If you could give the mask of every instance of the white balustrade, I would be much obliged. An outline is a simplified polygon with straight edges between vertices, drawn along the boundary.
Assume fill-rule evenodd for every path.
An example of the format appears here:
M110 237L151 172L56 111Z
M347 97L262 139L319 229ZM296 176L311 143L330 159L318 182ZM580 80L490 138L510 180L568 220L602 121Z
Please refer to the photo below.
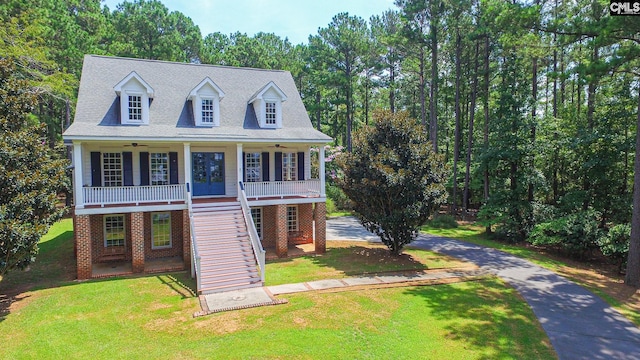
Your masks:
M320 196L320 179L312 179L310 180L286 181L258 182L245 182L244 185L247 198L279 197L296 196L302 196L315 197Z
M141 186L105 187L83 187L84 205L100 205L123 204L134 204L160 202L167 202L182 201L186 200L185 187L182 183L173 185Z

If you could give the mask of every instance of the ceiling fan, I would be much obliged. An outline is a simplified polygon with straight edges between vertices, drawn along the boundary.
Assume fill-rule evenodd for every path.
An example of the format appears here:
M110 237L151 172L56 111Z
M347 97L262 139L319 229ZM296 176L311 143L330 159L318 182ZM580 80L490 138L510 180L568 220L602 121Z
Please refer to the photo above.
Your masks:
M276 148L285 149L289 147L279 144L274 144L276 145L267 146L270 148Z
M134 142L134 143L124 145L124 147L147 147L148 145L141 144L137 143Z

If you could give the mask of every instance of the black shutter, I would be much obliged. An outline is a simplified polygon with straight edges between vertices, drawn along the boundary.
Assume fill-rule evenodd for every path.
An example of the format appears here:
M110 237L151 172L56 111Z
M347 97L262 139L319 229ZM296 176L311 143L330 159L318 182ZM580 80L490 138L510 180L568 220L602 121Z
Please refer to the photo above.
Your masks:
M246 154L244 151L242 154L242 159L241 164L238 164L238 166L242 165L242 174L243 178L242 181L245 182L246 182Z
M101 159L101 152L91 152L91 187L100 187L102 184ZM82 164L76 164L76 166L82 166Z
M305 180L305 153L303 152L298 152L297 155L298 164L297 165L297 172L298 172L297 176L298 180Z
M147 152L140 152L140 185L143 186L150 185L149 159L149 153Z
M122 153L123 163L123 182L124 186L133 186L133 174L132 153L130 152L124 152Z
M179 183L178 178L178 153L176 152L169 152L169 183L172 184L177 184Z
M282 152L275 152L275 181L282 181Z
M261 156L262 158L262 181L270 181L269 176L269 152L262 152Z

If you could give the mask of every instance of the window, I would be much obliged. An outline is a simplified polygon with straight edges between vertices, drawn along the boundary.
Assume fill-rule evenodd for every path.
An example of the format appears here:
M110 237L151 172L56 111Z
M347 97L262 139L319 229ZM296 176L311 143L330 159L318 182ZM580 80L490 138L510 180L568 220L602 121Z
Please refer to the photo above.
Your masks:
M122 163L122 153L102 153L103 171L103 186L108 187L123 186Z
M128 117L129 121L134 122L142 122L142 95L128 95Z
M104 246L107 247L124 246L125 242L125 215L104 215Z
M262 181L261 153L245 153L245 166L246 182L258 182Z
M276 125L276 113L277 115L276 108L276 103L274 102L266 102L265 105L265 123L268 125Z
M297 206L287 206L287 224L288 232L293 232L298 231L298 214L297 210L298 210Z
M288 181L297 180L297 170L296 153L282 153L282 159L283 165L282 163L283 179L284 181Z
M262 239L262 209L263 208L260 207L256 208L251 208L251 214L257 232L260 239Z
M201 121L203 124L213 124L214 122L214 102L212 98L204 98L201 102L201 114L202 118Z
M151 185L169 185L169 161L167 153L150 153L150 173Z
M151 213L152 225L151 231L152 241L152 249L170 248L172 246L171 231L171 213L167 212L163 212L159 213Z
M142 79L137 73L132 72L113 87L119 97L120 107L120 118L121 124L140 125L149 124L149 109L150 101L154 96L154 91L149 84Z

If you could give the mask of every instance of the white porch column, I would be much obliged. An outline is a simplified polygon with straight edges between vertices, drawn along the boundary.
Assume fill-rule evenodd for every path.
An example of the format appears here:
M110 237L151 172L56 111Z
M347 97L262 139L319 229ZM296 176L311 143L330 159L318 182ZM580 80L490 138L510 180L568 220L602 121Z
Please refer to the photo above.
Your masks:
M84 208L83 180L83 173L82 150L82 146L81 142L73 142L73 153L74 179L73 183L74 187L73 191L74 197L74 201L75 207L79 209Z
M184 161L184 170L185 186L188 186L189 191L186 195L186 201L188 205L191 200L192 196L191 195L193 190L192 177L192 165L191 156L190 143L184 143L184 151L183 155Z
M319 168L320 190L320 196L324 197L326 192L325 187L325 153L324 144L320 144L319 147Z
M244 163L242 155L243 150L243 146L240 142L237 145L237 167L236 165L237 171L237 192L238 190L237 199L239 202L240 198L240 193L241 191L239 183L241 181L243 181L243 172Z

